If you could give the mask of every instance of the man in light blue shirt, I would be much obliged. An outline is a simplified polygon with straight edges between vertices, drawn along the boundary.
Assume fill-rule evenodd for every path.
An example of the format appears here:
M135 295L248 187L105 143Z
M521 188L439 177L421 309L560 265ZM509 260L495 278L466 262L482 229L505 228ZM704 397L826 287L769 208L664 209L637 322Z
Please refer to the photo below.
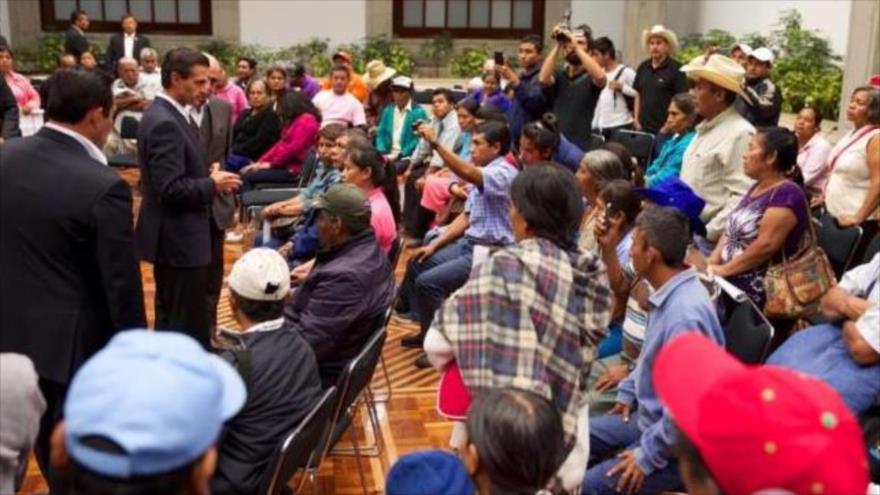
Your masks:
M652 493L674 490L682 485L671 447L674 440L669 419L666 415L653 386L651 375L654 360L661 349L676 336L685 332L700 332L722 346L724 342L723 331L708 293L694 270L686 267L684 261L690 237L687 217L670 208L653 208L642 212L636 220L631 251L634 269L657 290L650 296L646 339L639 362L631 374L619 386L617 403L608 415L593 418L590 422L590 460L583 486L583 494Z

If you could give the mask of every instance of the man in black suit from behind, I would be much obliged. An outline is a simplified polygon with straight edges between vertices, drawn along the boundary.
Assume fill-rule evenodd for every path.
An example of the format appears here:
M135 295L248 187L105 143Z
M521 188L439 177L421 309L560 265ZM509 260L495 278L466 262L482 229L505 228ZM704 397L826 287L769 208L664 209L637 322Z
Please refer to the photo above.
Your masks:
M64 53L71 54L76 58L78 64L81 56L84 52L89 51L89 43L84 33L89 29L89 19L87 13L83 10L77 9L71 15L71 24L65 33L64 49Z
M55 422L60 418L68 382L83 362L103 347L118 330L146 327L141 277L132 232L132 198L130 188L108 164L101 150L112 127L113 98L110 87L99 75L80 71L58 71L45 83L51 87L46 112L47 124L33 136L6 142L0 149L0 279L0 352L23 353L32 359L40 378L39 385L47 403L36 447L37 458L52 487L57 486L54 474L49 468L49 438Z
M135 17L131 14L126 14L122 17L121 24L122 32L114 34L110 39L108 45L105 55L105 67L108 74L116 77L118 61L123 57L127 57L139 60L141 51L143 48L151 46L149 39L137 32L138 23Z
M209 90L208 59L202 54L189 48L175 48L166 53L162 65L162 91L144 113L138 132L138 152L141 174L142 200L136 228L137 245L141 259L154 264L156 329L180 331L189 334L209 349L211 335L207 307L209 267L211 259L211 208L216 195L234 191L242 183L237 175L210 166L202 150L199 128L190 115L187 106L206 96Z

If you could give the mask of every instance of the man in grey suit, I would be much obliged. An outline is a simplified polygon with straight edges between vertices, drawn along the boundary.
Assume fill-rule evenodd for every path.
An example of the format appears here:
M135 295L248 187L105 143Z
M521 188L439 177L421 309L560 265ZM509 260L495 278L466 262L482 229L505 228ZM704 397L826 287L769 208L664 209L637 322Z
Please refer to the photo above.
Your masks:
M189 110L200 131L200 143L207 163L219 170L224 170L226 159L230 153L232 141L232 107L227 101L213 97L214 82L219 78L220 65L216 58L205 53L209 61L208 78L211 86L207 92L198 94ZM208 270L207 301L208 318L210 323L212 335L216 328L217 309L223 280L225 230L234 224L235 203L233 194L227 192L215 194L211 210L211 259Z

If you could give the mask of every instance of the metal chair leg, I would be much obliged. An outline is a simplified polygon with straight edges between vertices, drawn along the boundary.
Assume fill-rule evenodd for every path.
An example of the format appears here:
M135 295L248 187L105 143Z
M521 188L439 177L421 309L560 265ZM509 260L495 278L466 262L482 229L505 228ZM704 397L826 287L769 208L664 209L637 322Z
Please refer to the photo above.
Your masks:
M383 391L383 396L377 397L375 400L379 402L385 402L389 401L392 396L392 385L390 377L384 357L384 355L380 355L380 362L382 369L383 374L386 381L385 386Z
M358 442L356 429L352 423L348 433L351 435L353 445L355 461L356 461L358 470L359 477L361 482L364 494L365 495L368 493L367 488L366 479L361 461L362 457L360 454L359 444Z

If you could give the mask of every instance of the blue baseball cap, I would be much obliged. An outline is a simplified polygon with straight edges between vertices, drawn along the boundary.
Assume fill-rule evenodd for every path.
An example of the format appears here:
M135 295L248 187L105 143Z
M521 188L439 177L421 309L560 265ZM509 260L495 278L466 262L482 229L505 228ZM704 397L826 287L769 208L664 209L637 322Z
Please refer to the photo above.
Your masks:
M390 470L386 480L386 495L471 495L475 493L474 485L461 460L456 456L448 452L437 450L412 453L401 457Z
M206 352L198 342L189 336L175 332L132 330L119 333L105 347L86 362L72 379L64 408L65 424L65 443L68 453L76 462L94 473L117 479L163 474L183 467L199 458L219 437L223 424L240 410L246 399L245 386L237 371L217 356ZM90 438L106 439L119 446L122 452L115 452L96 448Z
M635 192L651 202L661 206L674 208L686 215L689 220L691 232L702 236L706 236L706 226L699 217L705 205L705 201L694 193L688 185L677 177L671 177L649 188L636 188Z

